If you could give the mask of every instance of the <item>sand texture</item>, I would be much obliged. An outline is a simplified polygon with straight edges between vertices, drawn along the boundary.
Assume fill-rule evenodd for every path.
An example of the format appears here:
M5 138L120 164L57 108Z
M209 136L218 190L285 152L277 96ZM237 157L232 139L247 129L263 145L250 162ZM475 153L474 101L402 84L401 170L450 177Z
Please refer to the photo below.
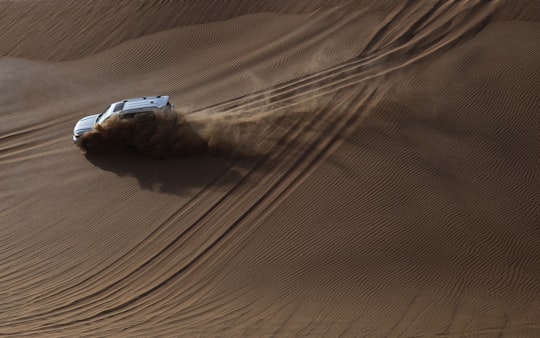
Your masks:
M0 336L75 337L89 336L150 337L245 337L540 337L540 2L536 0L501 1L250 0L144 1L110 0L0 0ZM135 127L116 120L93 132L116 143L107 154L86 154L71 142L73 126L82 116L99 113L112 102L135 96L169 95L177 110ZM139 153L124 150L135 146Z

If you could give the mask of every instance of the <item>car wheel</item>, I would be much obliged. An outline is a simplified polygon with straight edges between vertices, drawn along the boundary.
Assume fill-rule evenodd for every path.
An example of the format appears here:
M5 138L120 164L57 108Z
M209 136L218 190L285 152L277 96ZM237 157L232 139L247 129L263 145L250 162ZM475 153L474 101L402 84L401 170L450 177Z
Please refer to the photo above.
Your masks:
M88 152L93 148L93 143L89 138L85 137L83 137L83 138L80 142L80 147L84 150Z
M92 134L85 137L82 142L82 148L88 153L102 153L107 151L108 150L107 143L101 134Z
M87 141L89 142L85 142L84 147L86 151L91 152L95 149L95 147L91 141Z

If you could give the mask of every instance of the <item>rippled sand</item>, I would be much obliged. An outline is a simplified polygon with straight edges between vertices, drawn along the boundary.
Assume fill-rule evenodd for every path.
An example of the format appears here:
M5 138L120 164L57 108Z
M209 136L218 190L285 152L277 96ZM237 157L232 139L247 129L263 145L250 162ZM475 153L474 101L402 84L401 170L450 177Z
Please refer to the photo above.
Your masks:
M33 0L0 2L0 336L165 336L492 337L540 337L540 2L536 1L338 1L308 0L96 1ZM109 103L133 96L169 94L179 114L199 133L207 146L159 160L129 153L87 155L72 145L71 132L78 118L101 112ZM168 147L168 138L150 141Z

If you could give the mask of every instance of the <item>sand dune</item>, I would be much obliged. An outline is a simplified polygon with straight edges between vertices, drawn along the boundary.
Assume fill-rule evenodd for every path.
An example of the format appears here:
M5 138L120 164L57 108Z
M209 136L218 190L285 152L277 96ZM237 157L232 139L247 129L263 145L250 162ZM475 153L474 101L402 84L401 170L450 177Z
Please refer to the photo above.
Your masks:
M318 336L375 337L540 336L540 95L540 6L538 1L250 1L86 1L0 1L0 261L0 336ZM96 131L121 145L107 154L86 154L71 143L71 132L76 120L120 99L153 94L170 95L178 112L133 127L116 120ZM122 151L127 143L143 154Z

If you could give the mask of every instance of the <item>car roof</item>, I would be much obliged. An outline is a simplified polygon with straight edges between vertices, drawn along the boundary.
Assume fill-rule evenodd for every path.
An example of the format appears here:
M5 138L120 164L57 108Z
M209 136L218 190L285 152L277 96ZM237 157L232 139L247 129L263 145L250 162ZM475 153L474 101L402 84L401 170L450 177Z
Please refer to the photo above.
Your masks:
M141 97L126 99L122 101L117 102L112 105L116 106L118 104L123 104L121 110L124 111L142 110L149 109L159 109L164 107L168 104L169 96L144 96L146 97Z

